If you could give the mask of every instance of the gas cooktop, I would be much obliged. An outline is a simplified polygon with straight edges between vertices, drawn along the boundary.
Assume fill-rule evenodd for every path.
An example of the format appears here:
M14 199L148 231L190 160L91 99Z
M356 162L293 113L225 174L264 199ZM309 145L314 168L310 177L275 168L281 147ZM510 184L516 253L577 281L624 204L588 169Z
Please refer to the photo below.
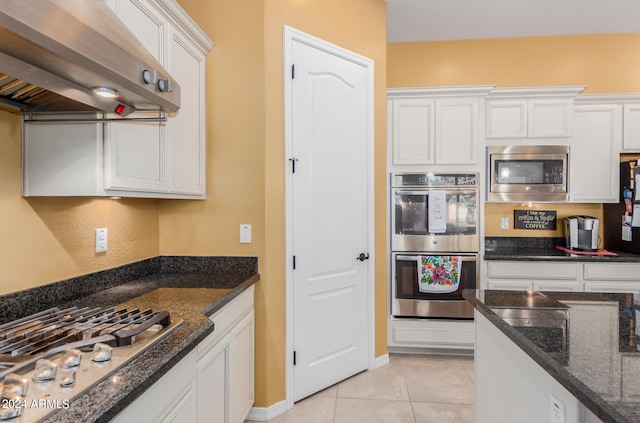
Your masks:
M101 381L109 377L152 345L158 342L182 325L182 320L173 320L167 311L160 311L131 309L72 307L64 309L53 308L4 324L0 328L0 420L9 420L24 423L39 421L55 411L68 408L73 400Z

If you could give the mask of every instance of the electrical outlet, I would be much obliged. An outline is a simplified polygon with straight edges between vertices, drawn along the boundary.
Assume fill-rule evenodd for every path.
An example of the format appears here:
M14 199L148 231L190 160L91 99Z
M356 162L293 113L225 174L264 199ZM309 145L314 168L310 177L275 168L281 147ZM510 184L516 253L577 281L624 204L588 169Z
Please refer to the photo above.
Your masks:
M251 225L252 224L241 224L240 227L240 243L252 243Z
M550 423L566 423L565 416L565 408L563 403L559 400L552 394L550 394Z
M108 247L108 228L100 228L95 230L95 252L97 253L106 252Z
M501 220L501 229L505 230L509 229L509 218L507 217L502 217Z

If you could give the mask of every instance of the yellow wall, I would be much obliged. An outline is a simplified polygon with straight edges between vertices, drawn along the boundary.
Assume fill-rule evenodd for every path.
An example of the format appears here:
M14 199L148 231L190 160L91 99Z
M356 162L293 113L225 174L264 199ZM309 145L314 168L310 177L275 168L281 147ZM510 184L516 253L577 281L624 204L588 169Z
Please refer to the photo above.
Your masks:
M451 41L435 42L395 43L388 44L388 87L438 86L457 85L493 84L500 87L550 86L571 85L588 85L583 93L607 93L640 92L640 34L612 34L608 35L592 35Z
M517 237L564 237L563 222L563 218L572 215L585 215L597 217L602 220L602 208L601 204L549 204L537 203L532 205L524 204L486 204L485 209L485 236L490 237L510 236ZM538 230L514 229L514 210L543 210L556 211L556 230ZM510 229L506 230L501 229L501 218L508 217ZM600 238L604 239L602 233L602 224Z
M402 43L392 43L388 45L387 58L388 88L428 86L472 85L492 84L500 87L586 85L585 93L609 93L640 92L640 34L594 35L545 37ZM500 229L500 217L510 217L513 229L513 210L526 208L520 205L504 204L485 204L485 236L524 236L528 237L563 236L560 223L562 217L575 214L585 214L602 218L602 205L535 204L534 208L540 210L558 210L558 227L556 231Z
M182 202L162 201L160 207L160 254L199 254L258 255L261 278L256 290L256 407L270 406L285 399L285 170L282 31L285 24L375 60L375 209L385 211L385 173L386 7L384 0L325 0L213 1L179 0L181 5L217 44L207 60L207 97L208 199L203 202ZM386 354L386 245L385 216L383 212L376 214L376 321L376 356ZM253 244L239 244L239 223L251 223L253 227Z
M21 193L21 123L18 115L0 111L0 295L22 290L152 257L158 256L158 200L126 200L55 198L22 198ZM109 231L109 252L101 254L94 254L95 228L107 227Z

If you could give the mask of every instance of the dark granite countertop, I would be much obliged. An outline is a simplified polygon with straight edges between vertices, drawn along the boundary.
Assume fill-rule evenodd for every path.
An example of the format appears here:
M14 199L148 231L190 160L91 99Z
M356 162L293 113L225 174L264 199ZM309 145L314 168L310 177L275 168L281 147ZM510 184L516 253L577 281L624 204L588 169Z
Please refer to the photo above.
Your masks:
M490 251L485 251L483 258L486 260L499 261L546 261L569 262L599 262L603 263L612 262L617 262L640 263L640 255L611 251L617 256L600 255L572 254L555 249L547 249L525 248L518 249L514 249Z
M501 261L548 261L571 262L619 262L640 263L640 255L617 251L607 250L617 255L603 255L577 254L569 253L556 249L556 245L564 246L565 242L564 238L507 237L486 237L485 240L484 260Z
M631 423L640 422L640 389L637 382L640 378L640 338L636 334L635 328L640 322L640 294L627 293L581 293L484 290L465 290L462 295L484 316L605 423ZM505 309L531 315L550 310L567 310L567 331L563 346L567 348L562 352L558 345L560 337L557 327L546 327L552 325L536 325L535 331L519 328L515 322L503 317ZM610 365L609 372L600 371ZM610 340L609 344L601 340Z
M57 411L42 421L48 423L107 422L113 418L190 352L214 329L209 317L258 280L257 258L235 257L158 257L127 266L52 284L47 286L0 297L0 309L7 305L28 310L19 314L27 315L32 313L33 308L46 309L53 306L69 306L110 307L118 305L129 308L167 310L173 318L182 319L184 323L164 340L154 345L119 370L110 378L101 382L73 401L68 409ZM78 296L75 284L93 282L93 292L87 290ZM123 273L137 277L128 281L121 279ZM10 320L21 316L6 317L0 314L0 320ZM33 304L27 306L23 303L30 299ZM72 293L64 295L65 289Z

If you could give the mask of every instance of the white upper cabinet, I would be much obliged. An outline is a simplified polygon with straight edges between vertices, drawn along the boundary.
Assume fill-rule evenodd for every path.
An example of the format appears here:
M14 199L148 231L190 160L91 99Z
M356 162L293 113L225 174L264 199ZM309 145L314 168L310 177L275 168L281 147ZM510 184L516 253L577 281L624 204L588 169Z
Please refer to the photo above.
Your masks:
M617 104L604 104L600 105L590 104L583 105L579 104L574 107L574 132L570 146L570 159L569 188L571 202L593 202L597 203L618 202L619 196L619 155L621 147L622 133L622 119L621 106Z
M435 152L435 164L475 164L478 160L478 147L480 142L479 125L479 98L444 98L436 99Z
M572 114L574 98L585 87L542 87L520 88L499 88L492 91L486 99L485 132L485 138L490 139L565 138L570 137L572 132Z
M480 111L483 105L483 98L492 87L487 85L466 87L419 88L413 89L391 89L387 90L388 106L388 136L390 143L390 166L425 165L478 165L481 154L481 126Z
M622 150L624 152L631 152L635 153L640 152L640 104L625 104L623 107L623 122L624 128Z
M83 123L29 123L25 125L24 148L24 173L23 196L105 196L204 199L206 195L205 106L205 59L214 44L174 0L105 0L109 6L138 39L176 80L181 87L181 107L177 113L167 113L167 122L134 121ZM128 117L137 119L158 117L157 113L138 112ZM63 171L71 163L75 164L73 172Z
M392 161L394 165L417 165L434 163L434 100L427 98L419 98L417 99L397 99L390 102L392 121L389 128L391 132L392 146Z

